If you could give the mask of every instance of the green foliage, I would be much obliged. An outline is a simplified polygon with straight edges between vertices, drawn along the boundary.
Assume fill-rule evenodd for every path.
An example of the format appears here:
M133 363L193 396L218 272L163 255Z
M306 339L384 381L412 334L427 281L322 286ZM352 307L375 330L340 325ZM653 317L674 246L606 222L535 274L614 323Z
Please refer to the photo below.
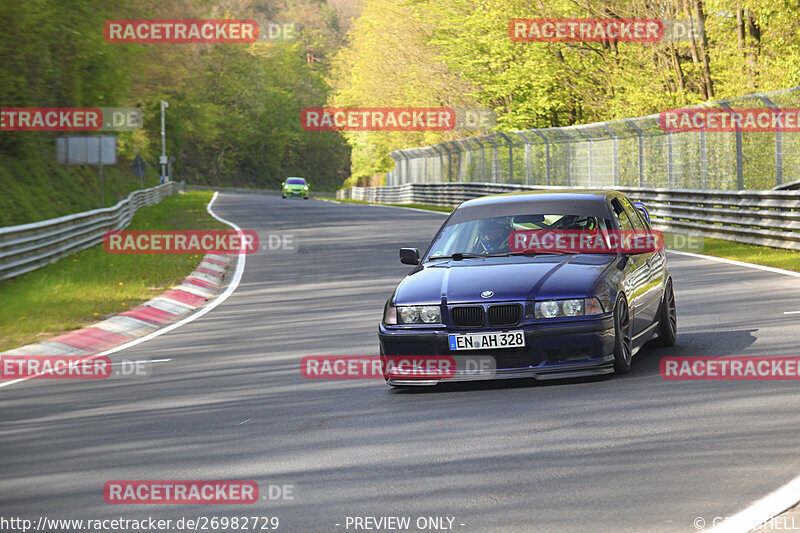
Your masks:
M265 4L257 0L239 0L227 11L211 0L135 0L66 2L62 0L26 0L22 2L5 2L0 12L3 34L0 38L0 107L140 107L146 125L141 131L117 133L119 165L105 168L107 201L115 201L138 185L128 167L137 153L144 158L153 174L160 172L160 102L165 99L170 105L166 113L168 154L176 156L175 178L195 183L275 188L288 175L305 175L318 190L335 190L348 175L349 148L337 133L304 132L299 125L302 107L324 105L330 90L324 78L331 61L309 65L306 60L307 51L324 58L340 45L343 31L335 10L315 0ZM0 225L28 222L97 206L97 168L63 169L54 163L55 133L0 132ZM264 42L248 44L114 44L104 41L103 28L106 19L135 19L244 18L298 22L299 40L290 43Z
M490 106L498 115L498 131L559 126L652 114L670 108L797 85L800 80L800 10L796 2L785 0L700 0L646 3L627 0L364 0L361 17L350 30L347 46L337 54L333 67L331 104L356 106L403 105L453 105L454 96L467 105ZM656 43L529 43L512 41L507 33L511 18L650 18L692 20L699 27L698 11L706 23L695 44L667 39ZM353 149L352 176L368 176L394 168L385 152L449 139L448 134L345 134Z

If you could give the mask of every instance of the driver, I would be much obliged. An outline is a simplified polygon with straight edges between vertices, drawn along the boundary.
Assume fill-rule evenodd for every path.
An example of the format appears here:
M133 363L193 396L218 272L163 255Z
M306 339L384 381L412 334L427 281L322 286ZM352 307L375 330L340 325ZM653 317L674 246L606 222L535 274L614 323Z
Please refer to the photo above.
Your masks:
M507 217L483 219L478 222L478 240L476 244L474 253L481 254L492 254L505 253L509 252L509 237L512 227Z

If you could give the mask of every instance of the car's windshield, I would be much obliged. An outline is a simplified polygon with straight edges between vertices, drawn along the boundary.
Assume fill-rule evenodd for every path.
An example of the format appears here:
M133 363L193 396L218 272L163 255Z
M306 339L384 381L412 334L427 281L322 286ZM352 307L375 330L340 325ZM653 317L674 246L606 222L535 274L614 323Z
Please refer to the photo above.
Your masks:
M584 231L607 230L612 228L610 221L603 218L578 214L557 214L524 214L477 219L454 224L445 227L431 245L428 259L459 254L493 255L515 252L510 246L509 237L513 231L532 230L571 231Z
M306 183L305 179L303 178L288 178L286 181L287 184L292 185L305 185Z

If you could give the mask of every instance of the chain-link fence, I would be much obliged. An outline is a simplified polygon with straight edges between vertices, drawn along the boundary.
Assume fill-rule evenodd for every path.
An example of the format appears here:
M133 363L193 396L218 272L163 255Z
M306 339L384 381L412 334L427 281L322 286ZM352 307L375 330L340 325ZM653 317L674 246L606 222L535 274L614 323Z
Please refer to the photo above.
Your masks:
M769 189L798 179L800 168L800 128L775 128L779 131L684 131L668 132L661 128L658 114L642 117L575 126L492 133L428 146L390 152L397 165L387 175L386 184L457 182L509 183L535 185L600 187L623 186L686 189L758 190ZM780 91L756 94L704 104L691 109L784 109L800 107L800 87Z

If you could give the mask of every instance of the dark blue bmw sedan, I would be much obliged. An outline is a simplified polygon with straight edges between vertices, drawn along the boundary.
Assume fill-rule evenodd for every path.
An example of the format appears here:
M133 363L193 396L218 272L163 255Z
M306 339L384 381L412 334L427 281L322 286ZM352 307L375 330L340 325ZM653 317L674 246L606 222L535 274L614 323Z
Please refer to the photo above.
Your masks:
M378 335L384 366L396 356L446 357L455 362L455 371L445 378L406 378L401 374L385 371L386 382L393 386L434 385L442 381L517 378L549 379L629 372L633 357L646 341L657 339L662 345L674 345L677 329L675 298L663 247L514 247L515 236L526 235L535 237L542 232L599 236L607 240L623 231L646 239L658 232L651 229L646 208L616 191L555 191L551 190L488 196L464 202L448 217L421 258L418 249L400 249L400 261L416 267L401 281L386 304Z

